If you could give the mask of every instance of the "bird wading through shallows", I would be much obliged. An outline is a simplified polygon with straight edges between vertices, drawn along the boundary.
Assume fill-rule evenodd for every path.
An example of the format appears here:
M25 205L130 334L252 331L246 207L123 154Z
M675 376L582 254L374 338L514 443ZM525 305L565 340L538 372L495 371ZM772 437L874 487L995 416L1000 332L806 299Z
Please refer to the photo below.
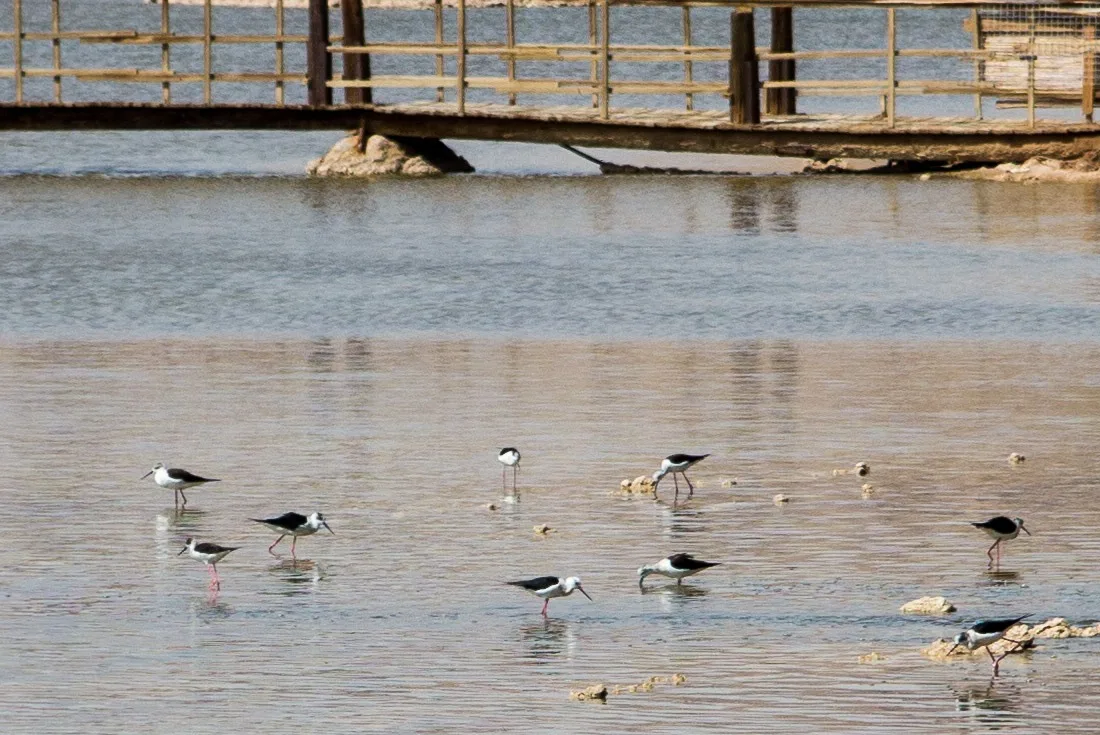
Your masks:
M693 455L679 453L670 455L663 460L660 469L652 475L654 487L654 495L657 496L657 487L666 474L672 473L675 485L674 506L677 502L679 490L678 485L677 475L683 475L689 489L687 500L692 497L694 488L686 474L687 470L711 454Z

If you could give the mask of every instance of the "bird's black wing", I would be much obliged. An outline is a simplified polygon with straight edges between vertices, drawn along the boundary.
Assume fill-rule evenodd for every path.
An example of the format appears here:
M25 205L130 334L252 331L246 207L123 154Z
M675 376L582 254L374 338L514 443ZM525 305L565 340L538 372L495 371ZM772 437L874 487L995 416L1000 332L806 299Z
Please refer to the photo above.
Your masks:
M997 516L986 521L978 523L972 523L975 527L985 529L991 530L997 533L1006 534L1010 534L1015 531L1017 527L1015 521L1005 516Z
M672 555L668 559L672 566L679 569L696 570L706 569L721 564L695 559L691 554L681 553Z
M710 454L698 455L692 455L679 453L668 456L667 460L673 464L691 464L702 460L710 456Z
M278 517L265 519L249 519L257 522L276 526L289 530L298 528L306 524L308 521L307 517L295 512L288 512Z
M167 474L171 479L184 482L216 482L220 479L206 478L194 474L184 469L173 468L167 470Z
M238 547L224 547L214 543L203 542L195 545L195 551L204 554L212 554L227 553L240 548Z
M560 580L554 576L545 576L527 580L511 581L506 583L518 587L531 591L536 591L543 590L558 584Z
M1006 631L1029 616L1029 614L1013 619L982 620L975 623L971 628L975 633L984 634L996 633Z

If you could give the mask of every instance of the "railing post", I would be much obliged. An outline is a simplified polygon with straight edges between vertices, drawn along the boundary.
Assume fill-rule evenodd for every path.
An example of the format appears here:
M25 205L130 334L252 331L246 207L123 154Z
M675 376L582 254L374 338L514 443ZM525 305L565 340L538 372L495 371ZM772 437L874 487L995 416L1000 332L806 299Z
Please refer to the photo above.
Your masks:
M23 34L22 9L21 0L13 0L13 62L15 78L15 104L23 104L23 61L22 56Z
M1096 30L1095 26L1085 25L1082 29L1084 41L1082 96L1082 112L1087 122L1093 122L1094 104L1096 88L1095 84L1096 58L1095 52Z
M684 83L690 86L693 81L693 65L690 48L693 44L692 24L691 23L691 6L685 5L682 9L682 17L683 37L685 49L684 74ZM694 108L694 93L688 92L685 96L685 109L691 112Z
M600 96L596 90L599 80L599 61L597 55L597 49L599 42L599 36L597 12L597 7L594 0L588 0L588 35L591 58L590 65L590 79L593 89L591 104L593 108L598 108Z
M212 0L205 0L204 4L203 19L203 92L204 104L209 105L212 101L212 51L213 35Z
M976 57L974 63L974 80L979 89L974 96L975 119L979 120L983 119L983 97L980 87L983 75L984 63L980 57ZM973 31L972 47L974 51L981 51L984 46L981 12L976 8L971 11L971 23Z
M600 55L601 81L599 91L599 118L605 120L609 119L609 99L611 91L610 80L610 11L609 0L600 0L601 22L602 29Z
M729 71L730 121L735 124L760 124L760 107L758 59L755 48L755 33L752 7L734 9L731 13L731 51Z
M51 41L53 68L57 74L53 77L54 87L54 96L55 102L62 103L62 79L60 72L62 59L61 54L60 32L61 26L61 13L59 0L52 0L51 5L51 25L52 37Z
M162 36L166 37L171 33L170 16L170 3L166 0L161 0L161 23L160 27ZM171 71L171 44L164 41L161 45L161 71L167 76ZM166 105L170 104L171 100L171 83L166 79L161 82L162 98L162 103Z
M457 111L459 115L465 114L467 48L466 47L466 7L465 0L458 0L457 6L456 75Z
M886 114L888 127L893 128L896 122L896 91L897 87L896 70L897 51L896 44L896 11L893 7L887 10L887 50L886 54L887 68L887 79Z
M284 42L281 40L285 34L285 15L284 0L275 0L275 13L276 35L278 39L275 44L275 57L276 73L279 77L275 83L275 90L276 104L282 106L285 102L285 85L281 77L285 72L284 49Z
M341 0L341 6L344 46L362 46L366 43L363 5L361 0ZM344 53L343 58L343 80L366 80L370 78L370 56L363 53ZM346 104L370 104L372 100L371 87L346 87L344 96Z
M506 64L507 76L510 85L514 85L516 78L516 69L515 46L516 42L515 33L515 9L514 0L507 0L505 8L506 28L506 44L509 54ZM514 90L509 92L508 99L508 105L516 105L517 101L517 96Z
M793 7L776 7L771 9L771 45L770 50L774 53L793 53ZM797 89L791 88L766 89L766 113L770 115L796 115L796 103ZM796 77L795 59L769 60L768 81L794 81Z
M332 105L332 89L327 85L332 76L332 58L327 49L329 41L329 15L327 0L309 0L309 29L307 54L308 98L309 105L317 107Z

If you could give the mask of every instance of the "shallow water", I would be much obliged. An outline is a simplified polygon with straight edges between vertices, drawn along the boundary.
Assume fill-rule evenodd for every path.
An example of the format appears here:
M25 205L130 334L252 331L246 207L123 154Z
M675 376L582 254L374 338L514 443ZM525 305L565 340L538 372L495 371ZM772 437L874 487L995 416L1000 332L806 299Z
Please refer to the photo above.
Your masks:
M1 703L7 731L114 731L123 712L128 730L249 731L275 726L342 732L440 732L463 728L512 731L537 718L548 732L614 731L937 732L1089 732L1096 709L1081 692L1092 686L1097 640L1047 641L1036 653L1009 659L992 685L987 661L939 663L922 659L918 649L975 617L1026 612L1100 620L1099 588L1092 569L1097 543L1097 345L816 343L774 340L653 344L597 341L369 338L249 340L167 338L155 341L44 341L10 344L0 352L5 550ZM663 502L614 495L620 479L646 472L673 449L714 453L692 473L699 492L680 509ZM275 537L246 519L291 509L324 511L336 533L302 539L298 567L265 552ZM635 584L635 568L679 549L725 563L679 589L656 576L643 595ZM169 493L137 478L158 458L223 478L220 484L191 491L187 512L175 513ZM1008 543L1000 575L985 572L985 538L965 523L998 512L1020 513L1035 535ZM537 600L501 582L541 574L580 574L592 598L554 600L544 621ZM200 564L175 554L189 535L243 547L221 563L222 591L211 596ZM621 685L678 672L687 683L613 697L604 706L568 702L568 691L595 682ZM524 451L518 503L503 503L495 450L507 442ZM961 612L941 619L899 615L898 605L922 594L946 594ZM861 478L831 474L860 460L872 463L873 499L861 498ZM887 659L860 665L856 657L875 650ZM1011 450L1028 455L1022 466L1006 462ZM556 529L542 539L531 528L543 522ZM780 491L793 498L784 508L770 501Z

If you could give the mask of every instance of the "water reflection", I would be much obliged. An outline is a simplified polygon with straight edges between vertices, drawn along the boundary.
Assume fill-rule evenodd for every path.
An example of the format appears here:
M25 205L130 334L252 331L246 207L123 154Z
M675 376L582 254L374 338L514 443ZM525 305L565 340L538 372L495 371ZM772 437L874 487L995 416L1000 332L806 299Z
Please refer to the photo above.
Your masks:
M218 589L210 588L204 600L193 602L191 606L192 612L199 621L207 623L227 619L232 616L232 609L228 604L219 601L218 597L219 593Z
M956 703L955 707L957 712L970 714L973 719L986 725L990 731L995 731L1008 724L1019 722L1022 696L1019 686L994 679L979 683L968 683L956 684L952 686Z
M294 596L313 593L318 588L319 584L326 576L324 566L307 559L284 560L272 565L269 569L270 574L286 584L282 587L275 589L272 593L286 596Z
M202 518L206 515L206 511L183 508L172 508L161 512L156 517L157 530L193 531L202 530Z
M1020 572L995 569L993 570L988 570L984 573L982 582L983 586L994 587L1019 586L1023 583L1019 581L1020 576Z
M696 585L688 584L678 584L671 582L663 585L642 586L640 592L643 595L659 595L673 599L677 599L705 597L709 593L708 589Z
M576 638L571 622L550 618L546 618L540 622L522 626L519 630L521 638L527 650L525 656L534 660L538 663L545 663L563 655L570 659L574 656L576 644Z

